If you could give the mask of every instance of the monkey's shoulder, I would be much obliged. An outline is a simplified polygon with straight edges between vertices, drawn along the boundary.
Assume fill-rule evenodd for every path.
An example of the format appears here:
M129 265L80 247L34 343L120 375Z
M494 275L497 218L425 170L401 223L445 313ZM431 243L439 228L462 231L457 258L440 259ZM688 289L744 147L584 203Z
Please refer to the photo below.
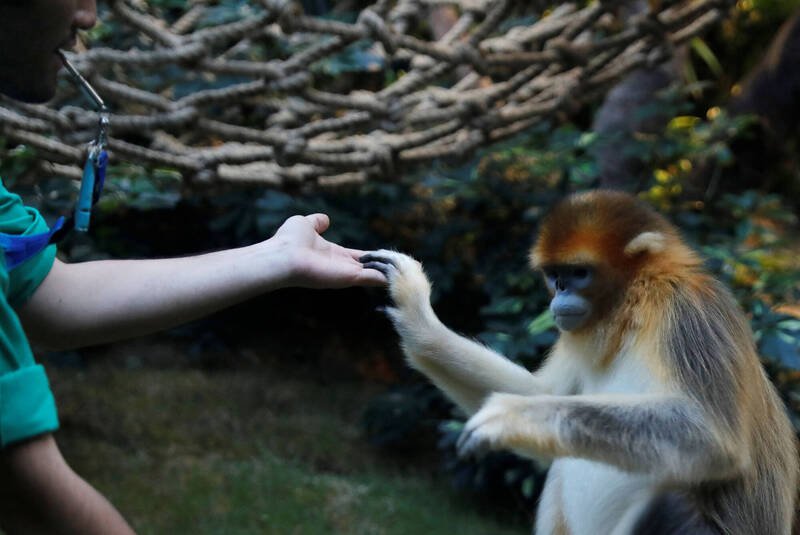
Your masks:
M711 277L705 277L695 284L676 286L673 294L666 304L665 319L659 338L659 342L674 365L701 374L729 368L732 373L745 361L757 360L752 332L744 315L730 291L718 281Z

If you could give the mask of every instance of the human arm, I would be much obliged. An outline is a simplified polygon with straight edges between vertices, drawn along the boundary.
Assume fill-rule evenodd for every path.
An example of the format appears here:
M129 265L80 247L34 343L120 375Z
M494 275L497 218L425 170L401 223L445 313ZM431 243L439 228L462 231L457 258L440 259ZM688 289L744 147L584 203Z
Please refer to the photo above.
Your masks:
M338 288L361 285L382 285L386 279L377 271L364 268L358 260L364 251L344 248L319 236L329 227L329 218L323 214L290 217L270 239L250 246L189 257L151 260L114 260L67 264L57 260L50 272L30 299L17 310L28 336L36 344L53 350L103 343L156 331L199 318L265 292L285 287Z
M123 518L109 502L70 468L62 456L51 433L14 444L0 450L0 529L9 534L88 535L133 535L133 531Z

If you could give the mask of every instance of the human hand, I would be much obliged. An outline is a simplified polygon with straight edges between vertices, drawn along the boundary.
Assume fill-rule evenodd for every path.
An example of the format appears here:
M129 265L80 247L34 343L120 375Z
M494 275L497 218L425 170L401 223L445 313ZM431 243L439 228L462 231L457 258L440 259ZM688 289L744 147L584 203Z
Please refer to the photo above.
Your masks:
M346 248L326 240L321 235L331 225L327 215L318 213L305 216L293 216L286 220L272 238L263 243L275 247L274 252L285 262L287 286L296 286L314 288L341 288L353 286L378 286L387 284L385 276L377 270L364 267L359 259L366 251Z

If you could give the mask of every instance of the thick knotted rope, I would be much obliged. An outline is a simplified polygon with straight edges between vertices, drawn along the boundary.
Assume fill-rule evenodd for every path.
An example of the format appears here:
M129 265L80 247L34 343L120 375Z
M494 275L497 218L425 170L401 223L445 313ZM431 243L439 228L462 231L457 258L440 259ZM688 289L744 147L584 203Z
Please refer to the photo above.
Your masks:
M391 179L408 166L443 157L458 157L520 132L545 119L576 110L581 105L604 94L611 85L632 70L666 61L675 47L700 34L724 15L732 0L664 0L649 2L652 11L623 19L617 13L622 1L566 2L543 14L535 3L506 0L379 0L350 23L305 16L298 5L284 0L262 0L242 10L237 20L217 25L203 25L204 16L212 9L204 0L195 0L185 14L170 26L146 11L146 2L114 0L107 18L126 30L137 46L126 51L98 46L70 58L102 94L112 111L109 145L112 158L177 169L190 182L253 182L280 186L298 182L332 184L371 178ZM25 105L6 98L0 100L0 134L12 140L36 148L46 172L79 177L85 142L92 137L98 116L84 108L73 87L65 83L59 96L48 106ZM371 43L370 54L386 82L372 91L354 88L359 81L351 74L342 85L320 70L319 65L365 42ZM455 10L460 17L445 35L435 42L417 31L429 11L444 6ZM289 43L295 50L285 57L260 59L261 51L278 43ZM177 79L154 84L146 74L159 71ZM178 97L173 87L191 81L198 89Z

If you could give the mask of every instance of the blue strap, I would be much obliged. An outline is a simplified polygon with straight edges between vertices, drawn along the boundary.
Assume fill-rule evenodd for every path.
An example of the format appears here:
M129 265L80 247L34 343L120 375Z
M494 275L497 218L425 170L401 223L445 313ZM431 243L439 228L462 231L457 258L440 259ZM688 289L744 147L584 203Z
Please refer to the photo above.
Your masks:
M43 250L49 244L59 242L73 227L81 231L87 231L92 209L101 195L105 179L108 156L106 151L101 149L96 155L90 155L85 165L79 198L73 217L65 223L65 217L59 217L51 229L45 232L31 235L16 235L0 233L0 248L4 254L6 269L10 271Z
M4 233L0 233L0 248L4 254L6 269L11 270L42 251L45 247L49 245L52 235L59 231L62 227L64 223L64 217L60 217L55 223L52 228L45 232L31 235L13 235Z

